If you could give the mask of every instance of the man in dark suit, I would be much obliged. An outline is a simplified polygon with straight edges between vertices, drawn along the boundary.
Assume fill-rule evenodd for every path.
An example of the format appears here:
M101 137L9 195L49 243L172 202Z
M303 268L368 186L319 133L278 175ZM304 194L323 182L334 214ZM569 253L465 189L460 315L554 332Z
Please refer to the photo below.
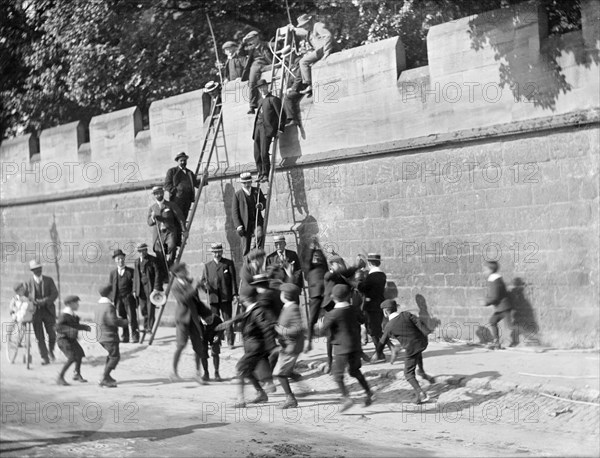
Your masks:
M300 261L297 253L291 250L285 249L286 245L285 235L276 235L273 239L276 251L267 256L266 261L266 267L273 266L279 267L284 271L286 276L282 280L288 283L292 283L298 286L302 290L304 283Z
M221 243L214 243L210 245L213 255L213 259L209 262L205 264L205 268L203 280L203 287L208 293L210 300L211 310L225 321L232 319L232 304L234 297L238 296L238 286L235 266L232 260L223 257L223 247ZM227 328L226 339L230 347L233 347L235 335L231 328Z
M156 186L151 190L156 201L149 209L147 220L149 226L155 226L153 248L158 260L159 267L164 270L161 275L163 279L168 278L168 272L165 265L165 261L170 267L175 260L177 245L179 247L182 235L185 231L185 219L179 208L176 204L164 200L164 189L160 186Z
M328 265L327 260L316 237L310 242L309 250L305 250L305 260L304 264L307 270L306 278L307 278L309 297L309 314L310 312L307 334L307 352L312 350L312 339L314 327L318 320L321 310L321 305L323 301L325 288L324 279L325 274L328 270Z
M365 279L358 283L358 289L364 296L363 310L365 317L367 332L378 350L373 357L373 360L385 360L385 356L378 344L382 334L382 323L384 317L380 305L385 299L384 295L387 278L385 273L380 269L381 261L381 255L374 253L369 253L367 256L368 270L369 272Z
M267 83L264 79L260 79L256 85L261 94L262 98L259 104L255 119L253 131L254 149L254 154L258 175L257 180L261 182L268 181L271 166L270 161L269 152L272 141L277 135L279 131L283 132L286 122L286 112L281 110L282 105L280 99L269 92Z
M195 199L195 189L199 187L200 181L192 171L187 168L187 160L189 157L183 151L174 158L180 164L175 167L168 169L165 179L164 188L169 194L169 201L175 203L181 211L186 221L191 206Z
M228 41L223 44L222 48L227 57L225 63L221 64L224 71L224 83L231 81L237 80L242 78L247 59L239 55L239 47L237 43L233 41Z
M406 380L413 388L416 396L416 403L420 404L429 400L427 394L423 391L415 377L415 372L430 383L434 383L435 379L425 373L423 363L422 352L428 347L428 335L432 332L429 328L421 322L419 318L408 311L398 312L395 300L386 300L379 304L385 315L389 320L385 328L377 349L379 353L391 338L396 338L406 353L404 372ZM392 352L392 361L395 356L395 348Z
M109 277L109 283L112 288L110 299L116 308L119 318L128 320L133 343L139 343L139 333L137 317L136 303L133 294L133 289L134 271L132 268L125 266L125 254L122 250L118 249L113 252L113 258L118 268L111 271ZM130 333L128 327L124 327L121 342L126 343L130 342Z
M257 188L252 186L252 177L250 173L245 172L240 175L240 180L242 184L242 188L235 193L232 205L233 220L238 234L242 240L243 257L247 255L251 248L252 238L256 231L257 246L259 246L263 236L262 232L263 218L262 211L266 203L266 199L263 193Z
M54 351L56 340L56 334L55 330L56 320L56 313L55 302L58 297L58 291L52 278L42 275L42 266L37 260L33 260L28 264L33 275L28 284L29 298L35 306L35 311L33 317L33 327L39 350L42 360L42 365L46 365L55 360ZM46 345L45 340L44 327L48 336L48 348Z
M144 330L149 331L153 328L154 322L154 305L151 303L150 298L153 291L163 291L163 282L161 276L161 270L158 265L155 257L148 254L148 247L146 243L142 243L137 245L137 250L140 256L135 260L134 267L133 294L141 311L144 321Z

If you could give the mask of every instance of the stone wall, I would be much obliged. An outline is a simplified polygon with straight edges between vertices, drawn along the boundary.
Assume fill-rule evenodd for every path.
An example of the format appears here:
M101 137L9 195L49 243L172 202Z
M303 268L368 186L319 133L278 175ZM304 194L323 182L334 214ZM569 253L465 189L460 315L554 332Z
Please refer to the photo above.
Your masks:
M521 339L559 346L598 346L599 164L598 1L582 1L583 31L547 38L544 14L531 2L433 27L428 35L429 67L405 70L403 44L395 38L336 54L314 68L315 96L301 102L302 126L288 129L281 139L282 168L275 179L269 230L287 233L291 246L317 235L328 248L351 260L359 251L381 251L391 293L413 308L416 294L423 295L431 312L442 320L441 335L472 339L490 312L480 305L484 283L481 260L499 258L505 279L514 283ZM145 221L151 185L162 180L177 151L188 151L192 167L198 158L209 100L200 90L154 103L150 110L150 131L142 130L137 107L93 118L89 126L73 123L43 131L39 137L39 163L29 161L38 151L38 141L33 135L6 141L0 147L2 163L2 311L4 315L12 283L28 274L26 262L36 256L45 260L47 274L60 278L61 295L76 293L83 298L82 313L89 314L112 265L111 250L122 247L132 264L134 243L152 238ZM252 168L251 117L246 115L245 84L233 82L223 91L227 158L220 157L221 167L212 166L210 185L205 189L184 259L196 274L212 240L224 243L239 263L239 241L232 224L230 205L239 171Z

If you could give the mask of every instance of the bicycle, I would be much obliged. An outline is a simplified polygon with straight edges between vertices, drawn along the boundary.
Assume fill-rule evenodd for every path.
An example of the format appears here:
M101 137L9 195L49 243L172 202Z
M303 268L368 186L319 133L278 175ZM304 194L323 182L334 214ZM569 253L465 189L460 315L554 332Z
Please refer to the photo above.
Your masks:
M26 365L27 369L29 369L32 361L31 350L31 334L33 331L31 321L23 322L13 321L8 326L6 338L6 352L9 363L14 364L17 358L19 352L19 348L22 348L23 339L25 336L25 344L26 352L23 356L23 361Z

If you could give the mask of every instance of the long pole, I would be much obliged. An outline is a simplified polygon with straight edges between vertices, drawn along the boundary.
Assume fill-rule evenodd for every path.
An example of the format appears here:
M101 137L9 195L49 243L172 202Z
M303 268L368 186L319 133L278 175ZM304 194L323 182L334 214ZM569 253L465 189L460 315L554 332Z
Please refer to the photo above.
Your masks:
M215 36L210 18L208 14L206 12L206 16L210 31L212 37L213 43L216 59L218 70L220 83L223 84L223 79L221 69L221 63L219 57L217 44Z
M290 12L289 3L288 5L288 0L285 0L287 13L290 25L291 24L293 23L292 20Z

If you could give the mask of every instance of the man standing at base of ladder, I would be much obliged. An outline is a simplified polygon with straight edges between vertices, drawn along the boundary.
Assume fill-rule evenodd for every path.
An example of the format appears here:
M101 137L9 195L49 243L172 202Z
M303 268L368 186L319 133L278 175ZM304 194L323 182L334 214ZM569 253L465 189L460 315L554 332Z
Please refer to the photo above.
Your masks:
M282 112L282 104L280 99L272 94L268 89L268 84L264 79L260 79L256 85L262 96L255 119L252 139L254 140L254 156L258 174L257 181L267 183L271 166L270 161L269 152L272 141L277 135L278 131L283 132L286 121L285 111Z
M263 235L262 233L263 219L262 211L266 204L266 198L260 189L252 186L252 175L248 171L240 174L240 181L243 187L235 193L232 205L232 212L235 226L238 234L241 238L243 256L247 255L251 248L253 235L256 234L257 246L260 246Z

